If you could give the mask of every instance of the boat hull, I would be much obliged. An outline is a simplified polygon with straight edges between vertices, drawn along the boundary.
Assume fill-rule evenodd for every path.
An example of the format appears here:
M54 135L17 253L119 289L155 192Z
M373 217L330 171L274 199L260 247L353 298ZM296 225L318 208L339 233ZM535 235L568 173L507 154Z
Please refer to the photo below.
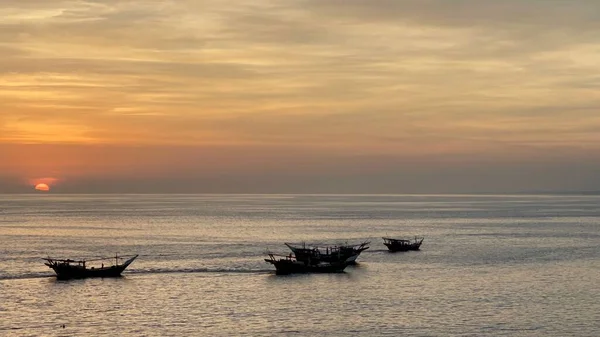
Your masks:
M137 255L121 264L107 267L97 268L89 268L79 265L74 265L67 263L62 263L50 260L44 264L55 271L57 279L62 280L92 278L99 278L120 277L122 273L137 257Z
M93 269L88 269L76 267L68 266L63 266L57 265L59 266L48 266L55 271L57 279L65 280L68 279L78 279L98 277L102 278L115 277L120 277L122 272L125 270L126 266L117 266L105 268Z
M385 238L384 236L384 244L390 252L398 252L415 251L420 250L420 247L423 241L423 238L419 239L411 240L399 239Z
M344 262L340 263L326 263L310 264L299 261L297 261L286 259L277 260L265 259L265 261L274 265L276 269L276 275L285 275L303 273L340 273L344 271L348 264Z
M390 252L398 252L415 251L420 250L420 244L412 245L408 246L404 245L397 245L389 244L385 244Z
M346 263L353 265L358 263L356 261L358 257L361 254L359 253L352 255L347 259L346 258Z

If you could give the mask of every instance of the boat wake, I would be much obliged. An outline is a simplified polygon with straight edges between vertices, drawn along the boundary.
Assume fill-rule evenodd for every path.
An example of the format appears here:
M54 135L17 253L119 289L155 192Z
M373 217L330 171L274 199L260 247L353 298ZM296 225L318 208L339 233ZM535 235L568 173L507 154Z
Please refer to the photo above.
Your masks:
M269 273L273 271L272 269L249 269L217 268L185 268L181 269L133 269L123 272L124 276L128 275L143 274L157 274L180 273L202 273L239 274L237 273L246 274L258 274Z
M1 275L0 277L0 281L9 280L15 280L32 279L45 278L50 277L54 277L55 275L51 273L43 272L45 273L31 273L16 275Z
M123 271L122 276L124 277L136 275L151 274L160 274L183 273L202 273L225 274L263 274L272 273L273 269L240 269L218 268L186 268L182 269L134 269ZM48 278L53 278L57 276L52 273L32 273L16 275L0 275L0 281L33 279Z
M363 254L367 254L378 253L387 252L385 253L390 252L386 249L372 249L374 250L369 250L363 253Z

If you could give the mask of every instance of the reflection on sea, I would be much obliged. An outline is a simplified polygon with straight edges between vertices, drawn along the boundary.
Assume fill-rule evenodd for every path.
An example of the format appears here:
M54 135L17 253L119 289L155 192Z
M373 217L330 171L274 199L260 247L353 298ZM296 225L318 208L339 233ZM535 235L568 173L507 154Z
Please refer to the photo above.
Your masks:
M525 196L208 196L181 195L125 196L1 196L0 239L0 336L88 336L93 335L138 336L324 335L333 336L366 335L439 336L595 336L600 329L597 274L600 269L600 198L568 196L547 197ZM371 240L371 248L360 255L358 265L347 267L344 273L277 276L264 260L266 250L288 253L285 241L336 242ZM47 256L90 257L108 254L141 254L122 277L58 281L40 259ZM421 252L388 253L381 236L425 235Z

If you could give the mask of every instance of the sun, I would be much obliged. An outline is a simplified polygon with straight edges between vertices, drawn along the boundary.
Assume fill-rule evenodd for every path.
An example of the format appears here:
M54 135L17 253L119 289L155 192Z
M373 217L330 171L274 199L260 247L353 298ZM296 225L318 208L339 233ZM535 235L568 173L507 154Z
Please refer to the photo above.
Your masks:
M50 189L50 188L47 184L43 183L40 183L35 186L35 188L36 190L41 191L49 191Z
M43 177L41 178L31 178L27 179L27 184L30 186L34 186L34 187L36 191L45 192L49 192L53 186L54 187L60 180L60 179L53 177Z

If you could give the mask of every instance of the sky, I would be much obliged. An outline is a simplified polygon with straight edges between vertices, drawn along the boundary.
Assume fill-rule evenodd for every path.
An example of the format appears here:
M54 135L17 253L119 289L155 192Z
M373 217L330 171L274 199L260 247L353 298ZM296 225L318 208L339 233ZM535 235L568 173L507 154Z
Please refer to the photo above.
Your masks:
M600 0L263 0L241 1L211 0L168 1L0 0L0 193L504 193L600 190ZM34 190L38 183L48 184L49 191Z

